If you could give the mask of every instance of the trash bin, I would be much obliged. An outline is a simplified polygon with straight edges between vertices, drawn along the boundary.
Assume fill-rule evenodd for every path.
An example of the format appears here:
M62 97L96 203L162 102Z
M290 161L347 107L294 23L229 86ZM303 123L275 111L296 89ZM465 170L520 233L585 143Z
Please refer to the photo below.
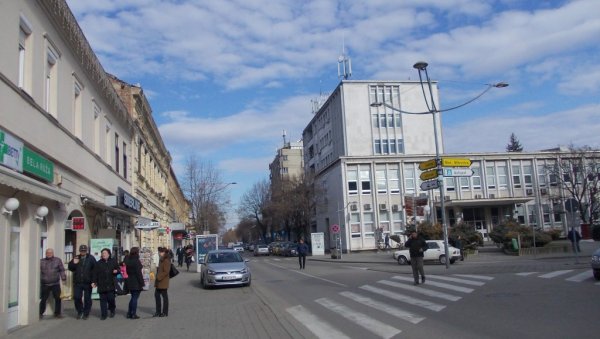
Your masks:
M512 245L514 250L519 250L519 245L517 239L513 238L512 239Z
M335 248L332 248L331 251L331 258L334 259L341 259L341 257L339 249Z

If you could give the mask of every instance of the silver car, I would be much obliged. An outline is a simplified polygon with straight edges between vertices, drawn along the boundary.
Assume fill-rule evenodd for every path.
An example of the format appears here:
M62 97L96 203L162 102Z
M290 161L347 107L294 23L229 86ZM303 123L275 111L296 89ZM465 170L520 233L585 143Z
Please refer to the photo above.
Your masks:
M250 269L247 264L248 260L243 259L239 252L232 250L217 250L213 251L209 251L206 255L203 262L201 262L201 268L200 277L202 287L206 289L213 286L239 285L250 286L251 282L251 274Z

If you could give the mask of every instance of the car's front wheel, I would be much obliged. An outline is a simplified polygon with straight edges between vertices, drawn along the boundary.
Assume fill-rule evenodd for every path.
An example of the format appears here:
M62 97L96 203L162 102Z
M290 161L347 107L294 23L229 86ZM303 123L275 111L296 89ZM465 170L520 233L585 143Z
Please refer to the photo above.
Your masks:
M593 272L593 274L596 280L600 280L600 269L595 269Z
M454 264L456 261L456 259L451 259L450 262L450 264Z
M201 284L203 289L209 289L209 286L206 280L206 278L207 277L203 276L201 278Z
M446 263L446 257L445 255L441 255L439 258L439 261L440 263L445 265Z
M398 264L401 265L407 265L408 263L408 261L406 257L404 256L399 256L398 259Z

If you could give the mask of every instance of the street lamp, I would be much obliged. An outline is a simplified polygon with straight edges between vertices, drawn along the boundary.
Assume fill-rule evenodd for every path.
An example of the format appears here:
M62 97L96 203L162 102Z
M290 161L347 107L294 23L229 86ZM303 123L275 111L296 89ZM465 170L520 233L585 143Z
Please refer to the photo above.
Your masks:
M425 114L431 114L433 119L433 124L435 147L435 153L436 169L438 174L437 179L439 190L441 204L442 222L444 237L446 268L449 268L448 233L448 228L446 222L444 191L444 180L439 148L436 114L456 109L464 106L476 100L485 94L492 88L503 88L509 85L503 82L492 84L488 84L486 89L472 99L462 104L445 109L438 110L436 106L433 94L431 82L427 71L428 63L423 61L419 61L412 66L418 70L419 78L422 91L428 111L422 112L411 112L405 111L383 102L376 102L371 104L372 107L378 107L383 106L395 111L406 114L414 114L418 115ZM428 85L429 95L431 102L431 107L429 104L423 81L421 71L425 73L426 80Z
M340 260L343 252L342 243L341 239L340 234L342 230L342 226L340 222L341 220L340 216L340 212L345 211L348 207L348 206L352 204L356 204L356 202L348 202L341 210L339 207L339 200L337 203L337 207L338 227L340 227L340 231L337 235L336 242L336 247L338 247L339 251L339 256ZM346 227L344 229L347 244L348 252L350 251L350 248L347 235L346 233L349 229ZM345 227L346 225L346 215L344 212L344 225Z

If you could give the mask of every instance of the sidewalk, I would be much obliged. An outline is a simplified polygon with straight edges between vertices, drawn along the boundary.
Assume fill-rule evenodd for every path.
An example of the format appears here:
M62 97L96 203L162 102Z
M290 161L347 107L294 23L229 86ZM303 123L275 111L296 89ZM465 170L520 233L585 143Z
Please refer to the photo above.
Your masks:
M495 244L487 244L481 248L477 254L470 254L466 262L476 262L493 260L496 261L504 261L533 260L537 259L542 260L575 258L575 254L571 251L567 253L555 253L517 256L504 254ZM364 251L347 253L343 253L341 259L332 259L330 255L322 256L308 256L307 260L336 263L356 263L397 264L393 257L394 250L369 251ZM580 262L589 262L590 257L596 249L600 248L600 242L596 242L592 240L582 240L580 243L581 253L578 254ZM553 244L566 244L571 247L570 242L565 240L554 241Z

